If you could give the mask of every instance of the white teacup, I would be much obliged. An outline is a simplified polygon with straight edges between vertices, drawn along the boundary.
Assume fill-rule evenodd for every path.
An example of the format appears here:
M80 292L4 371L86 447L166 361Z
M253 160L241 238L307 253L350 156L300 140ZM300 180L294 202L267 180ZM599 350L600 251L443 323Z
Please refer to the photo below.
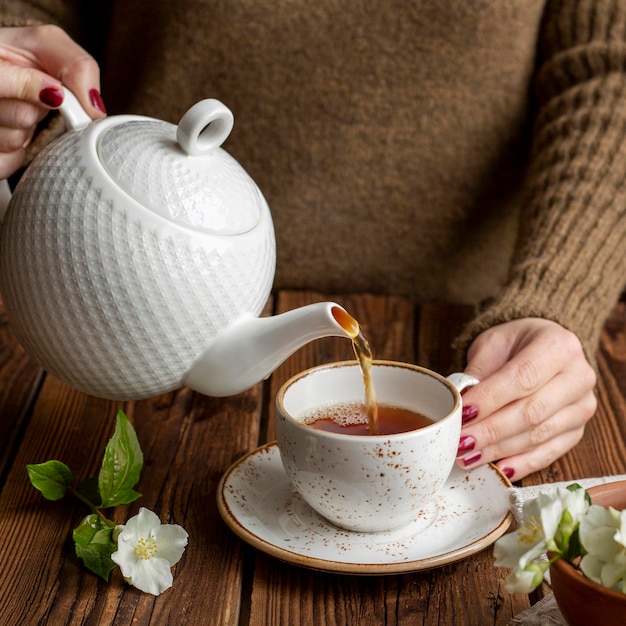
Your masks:
M276 431L282 462L286 472L300 496L316 511L333 524L351 531L382 532L403 526L413 519L442 489L453 467L458 447L462 420L462 401L460 391L479 382L466 374L453 374L448 378L416 365L374 360L372 375L379 405L407 408L429 417L434 423L412 431L388 435L353 435L323 431L309 426L304 422L316 409L339 404L364 402L364 384L359 364L351 361L317 367L299 373L284 384L278 394Z

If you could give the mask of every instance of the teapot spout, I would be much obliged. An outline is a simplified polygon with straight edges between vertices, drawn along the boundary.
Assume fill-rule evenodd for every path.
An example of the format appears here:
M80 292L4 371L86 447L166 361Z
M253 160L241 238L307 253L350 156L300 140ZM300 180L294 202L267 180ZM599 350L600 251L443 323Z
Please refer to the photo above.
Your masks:
M209 396L220 397L234 395L245 391L266 378L284 361L292 354L307 343L320 338L334 336L353 338L359 334L359 324L341 306L332 302L322 302L301 307L275 316L258 318L252 315L241 317L219 334L200 357L193 364L183 380L184 384L194 390Z

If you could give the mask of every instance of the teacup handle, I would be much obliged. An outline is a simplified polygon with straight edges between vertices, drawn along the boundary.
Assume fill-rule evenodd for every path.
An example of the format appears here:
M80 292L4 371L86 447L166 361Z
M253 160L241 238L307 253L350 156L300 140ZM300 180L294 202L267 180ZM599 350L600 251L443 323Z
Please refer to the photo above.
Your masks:
M480 381L474 377L470 375L461 372L457 372L452 374L447 377L447 380L452 383L459 392L460 393L465 389L469 387L473 386L479 383Z

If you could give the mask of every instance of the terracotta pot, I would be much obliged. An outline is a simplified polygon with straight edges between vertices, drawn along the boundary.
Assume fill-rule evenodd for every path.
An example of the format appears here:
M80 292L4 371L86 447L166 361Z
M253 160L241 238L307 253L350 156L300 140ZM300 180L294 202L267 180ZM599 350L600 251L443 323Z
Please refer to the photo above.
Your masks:
M559 608L569 626L613 626L626 623L626 594L601 586L583 576L581 572L563 560L559 560L550 566L551 584ZM612 506L619 510L626 509L626 481L617 481L612 483L597 486L588 489L593 503L603 506Z

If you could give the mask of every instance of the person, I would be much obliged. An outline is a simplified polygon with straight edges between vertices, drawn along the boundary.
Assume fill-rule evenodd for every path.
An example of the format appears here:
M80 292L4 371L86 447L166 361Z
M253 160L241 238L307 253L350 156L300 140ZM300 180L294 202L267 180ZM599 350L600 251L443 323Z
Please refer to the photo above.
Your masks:
M494 461L513 481L546 467L578 443L596 408L595 353L604 319L621 294L626 274L625 236L626 118L626 0L458 0L367 3L363 1L180 3L172 11L167 0L154 0L147 11L142 0L100 4L97 25L80 15L79 0L4 0L0 16L0 178L10 177L59 130L58 116L49 114L61 104L64 86L73 91L94 120L108 113L137 113L176 122L190 105L208 96L220 99L234 111L237 122L226 147L260 185L272 210L277 237L276 286L342 292L392 293L424 301L462 302L477 305L477 316L461 331L455 345L479 383L464 394L464 421L457 462L467 468Z

